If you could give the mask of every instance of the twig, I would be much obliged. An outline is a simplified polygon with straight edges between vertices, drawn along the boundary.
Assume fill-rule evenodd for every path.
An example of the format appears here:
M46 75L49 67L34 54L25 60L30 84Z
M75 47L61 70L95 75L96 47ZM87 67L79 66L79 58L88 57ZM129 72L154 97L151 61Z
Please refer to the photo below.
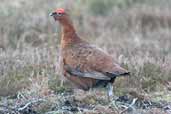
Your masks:
M20 92L18 92L17 97L17 99L23 98L26 99L26 97Z
M25 109L29 106L33 104L38 102L45 101L44 99L39 99L37 100L36 100L29 102L22 107L18 108L18 111L21 111Z
M131 107L132 109L132 107L138 99L139 98L134 98L131 104L127 107L121 112L118 114L123 114L124 113Z
M119 110L117 106L116 105L116 101L112 101L112 105L114 106L115 110L115 112L116 110L118 114L119 114Z

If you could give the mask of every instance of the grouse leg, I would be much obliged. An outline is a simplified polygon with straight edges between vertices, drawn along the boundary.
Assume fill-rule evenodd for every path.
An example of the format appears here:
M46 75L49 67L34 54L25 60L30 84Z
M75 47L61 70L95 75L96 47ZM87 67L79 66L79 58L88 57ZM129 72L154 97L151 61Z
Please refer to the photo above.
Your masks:
M107 88L108 93L107 91L108 100L111 101L112 99L110 98L113 98L113 87L112 83L108 83Z

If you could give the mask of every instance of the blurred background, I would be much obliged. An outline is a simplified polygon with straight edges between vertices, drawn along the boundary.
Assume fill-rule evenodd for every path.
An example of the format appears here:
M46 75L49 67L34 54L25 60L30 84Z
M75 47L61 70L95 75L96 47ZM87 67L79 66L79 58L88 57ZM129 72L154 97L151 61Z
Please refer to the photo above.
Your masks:
M171 12L170 14L171 6L171 0L0 0L0 72L0 96L5 96L14 95L20 91L24 91L29 94L42 95L50 91L59 92L67 89L68 86L60 88L60 73L58 63L59 51L60 33L61 29L58 23L54 22L53 18L48 16L49 13L57 8L63 8L67 9L73 21L78 34L84 39L100 47L112 55L115 60L125 68L130 70L131 74L130 78L117 79L114 85L116 95L122 95L130 89L154 96L158 99L162 99L171 100L171 96L169 96L171 89Z

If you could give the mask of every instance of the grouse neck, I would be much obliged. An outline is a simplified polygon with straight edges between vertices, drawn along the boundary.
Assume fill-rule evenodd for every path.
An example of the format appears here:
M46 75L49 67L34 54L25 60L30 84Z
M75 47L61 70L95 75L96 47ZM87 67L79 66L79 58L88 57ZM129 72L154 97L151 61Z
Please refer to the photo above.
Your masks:
M65 22L67 23L62 23L62 35L61 44L64 46L70 45L79 41L80 40L75 31L73 24L71 22L69 23Z
M68 39L69 37L70 39L72 35L76 34L75 31L75 30L72 24L63 24L62 27L62 33L64 36L65 37Z

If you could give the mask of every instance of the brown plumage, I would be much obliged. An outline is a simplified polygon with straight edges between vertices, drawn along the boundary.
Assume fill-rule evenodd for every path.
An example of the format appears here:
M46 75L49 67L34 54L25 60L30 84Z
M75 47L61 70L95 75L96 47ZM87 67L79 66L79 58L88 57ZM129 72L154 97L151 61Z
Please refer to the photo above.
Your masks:
M68 15L64 10L65 9L57 9L57 10L50 14L50 15L54 17L55 21L57 21L61 24L62 28L62 36L61 41L62 55L63 73L65 77L73 83L79 88L85 90L89 90L87 89L91 88L102 85L102 86L106 86L109 82L111 84L114 82L115 78L119 76L128 75L129 73L128 71L121 67L117 64L115 64L111 56L100 49L94 46L83 40L78 36L70 19Z

